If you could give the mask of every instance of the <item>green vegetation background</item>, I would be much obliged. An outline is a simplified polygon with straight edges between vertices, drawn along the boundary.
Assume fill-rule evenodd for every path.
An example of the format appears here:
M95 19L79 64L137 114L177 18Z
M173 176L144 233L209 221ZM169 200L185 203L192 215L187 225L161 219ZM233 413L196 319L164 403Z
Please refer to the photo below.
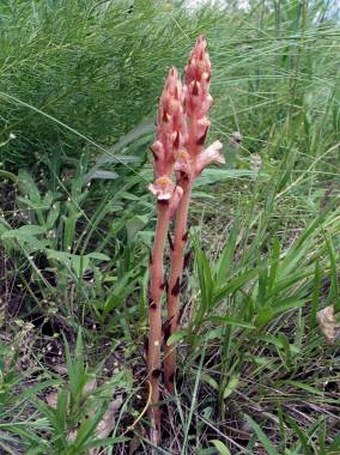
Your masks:
M141 453L152 453L146 438L147 419L141 413L146 400L143 341L147 332L146 301L148 255L152 240L155 217L152 197L146 191L152 176L148 147L152 141L157 100L170 64L183 70L189 52L199 32L206 34L213 67L211 129L209 142L218 137L223 143L227 166L206 170L195 189L191 211L190 249L192 253L183 286L183 328L176 340L182 342L178 394L171 402L172 418L166 428L163 453L327 454L339 453L339 367L335 342L329 345L317 324L317 311L330 305L339 312L339 136L339 13L336 1L253 1L245 11L232 2L223 9L205 7L191 12L175 2L145 0L125 1L64 0L2 1L0 7L0 247L1 258L0 417L0 449L7 453L46 454L82 454L101 445L110 453L127 453L133 443ZM106 439L100 442L96 427L117 397L123 397ZM57 387L59 391L57 408L46 406L46 396ZM236 130L242 134L241 146L234 148L231 137ZM95 396L98 405L89 419L87 408ZM87 388L95 375L98 388ZM129 433L125 431L137 418L138 422Z

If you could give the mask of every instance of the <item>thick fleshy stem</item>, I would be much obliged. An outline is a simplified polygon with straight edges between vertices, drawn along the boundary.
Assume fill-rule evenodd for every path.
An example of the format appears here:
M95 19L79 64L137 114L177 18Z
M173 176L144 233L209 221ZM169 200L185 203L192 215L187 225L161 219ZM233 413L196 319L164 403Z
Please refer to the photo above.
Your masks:
M149 379L151 386L151 405L149 414L151 427L150 432L150 439L153 444L158 445L160 441L161 429L160 423L161 419L160 410L158 406L160 397L159 385L161 373L161 356L162 334L161 300L164 288L164 248L168 230L169 220L169 201L163 201L157 203L157 222L154 245L150 261L150 277L149 300L149 321L150 327L148 341L147 363L148 369Z
M175 231L172 249L170 253L171 259L171 271L169 281L168 297L167 308L168 312L167 314L168 320L166 325L167 329L164 334L165 355L164 368L164 374L165 386L171 394L174 390L174 377L176 366L176 347L173 345L168 345L167 341L170 335L178 331L180 321L179 320L180 311L179 310L181 284L184 262L184 251L187 239L187 222L191 193L191 187L192 183L184 175L184 180L182 183L183 194L177 210L176 219Z

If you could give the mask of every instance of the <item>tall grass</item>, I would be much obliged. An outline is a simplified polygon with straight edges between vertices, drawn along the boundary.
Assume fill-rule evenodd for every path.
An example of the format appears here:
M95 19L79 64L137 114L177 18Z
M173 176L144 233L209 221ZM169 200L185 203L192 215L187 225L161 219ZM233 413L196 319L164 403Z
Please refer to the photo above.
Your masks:
M127 2L60 1L54 2L2 2L0 9L1 33L0 80L2 118L1 133L5 139L11 131L18 136L14 146L2 150L3 159L20 165L23 159L34 162L34 151L45 156L55 147L61 155L77 156L84 143L52 121L20 105L7 95L36 107L95 140L107 144L113 143L146 116L151 115L157 103L157 98L169 61L175 63L180 61L191 41L186 35L196 36L199 26L197 20L189 21L187 13L173 9L169 11L159 3L148 0L135 1L132 10Z

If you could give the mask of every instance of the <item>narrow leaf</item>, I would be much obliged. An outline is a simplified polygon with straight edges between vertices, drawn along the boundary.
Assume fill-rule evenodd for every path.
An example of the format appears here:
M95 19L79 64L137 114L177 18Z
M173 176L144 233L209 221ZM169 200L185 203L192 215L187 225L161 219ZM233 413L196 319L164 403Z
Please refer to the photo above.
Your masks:
M230 451L229 450L226 445L222 442L218 440L211 440L210 442L214 445L220 455L231 455Z
M225 399L231 395L236 389L239 383L239 376L237 375L233 375L235 376L232 376L225 389L223 393L223 399Z
M261 443L266 451L268 455L280 455L269 439L265 434L261 428L250 416L247 415L245 416L247 420L249 425L252 427L255 432L258 439Z

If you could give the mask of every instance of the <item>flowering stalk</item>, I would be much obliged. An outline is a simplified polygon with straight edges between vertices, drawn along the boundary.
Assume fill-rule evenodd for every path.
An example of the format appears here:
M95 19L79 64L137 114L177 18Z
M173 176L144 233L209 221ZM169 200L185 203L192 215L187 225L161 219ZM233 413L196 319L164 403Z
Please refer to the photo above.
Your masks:
M176 347L167 344L168 338L179 329L179 300L184 261L184 251L187 238L187 220L192 188L195 180L207 165L213 162L224 163L224 159L220 152L222 145L218 140L203 151L203 147L210 125L207 115L213 100L209 92L211 77L211 65L204 36L200 36L197 41L191 53L188 64L185 69L184 102L184 108L186 117L187 129L186 141L176 154L176 161L174 167L177 179L177 185L181 188L183 193L177 210L174 240L171 244L171 267L168 294L168 317L165 335L165 364L164 368L165 378L165 384L170 393L174 390L174 377L176 366Z
M150 410L151 440L156 446L160 441L160 410L158 405L160 396L159 385L161 370L161 358L162 328L161 311L162 295L165 288L164 273L164 248L169 226L170 212L174 212L182 195L182 189L171 181L171 176L174 170L175 156L183 145L186 135L186 125L184 120L183 103L183 94L182 85L176 69L172 67L169 72L159 104L157 127L157 139L151 148L154 158L154 183L150 185L149 190L157 197L157 221L154 244L150 261L149 311L149 321L150 327L148 341L147 362L149 381L151 385L151 406Z

